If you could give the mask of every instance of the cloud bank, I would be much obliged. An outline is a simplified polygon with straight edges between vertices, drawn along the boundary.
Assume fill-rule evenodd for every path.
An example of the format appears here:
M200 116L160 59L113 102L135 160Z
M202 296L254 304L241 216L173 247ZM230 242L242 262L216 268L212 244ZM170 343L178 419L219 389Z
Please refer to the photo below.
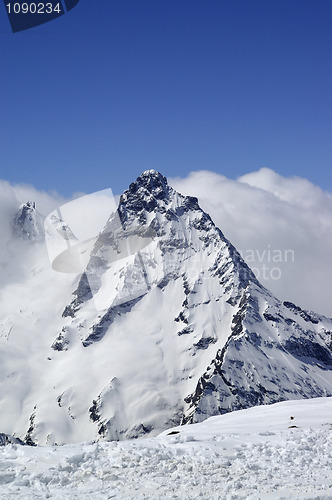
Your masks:
M331 285L332 281L332 195L303 178L295 177L285 178L266 167L233 180L211 171L198 171L190 173L186 178L175 178L169 179L170 184L181 193L198 197L200 206L209 213L216 224L239 251L263 284L282 300L291 300L302 307L332 317ZM45 215L69 200L56 193L41 192L29 185L12 185L5 181L0 181L0 230L1 234L0 247L0 265L5 267L8 254L7 244L10 237L12 220L20 204L27 201L35 201L38 211Z
M303 178L295 177L285 178L267 167L232 180L211 171L199 171L191 173L185 178L172 178L169 183L181 193L198 197L201 206L211 217L224 234L237 248L263 284L282 300L290 300L304 308L312 310L332 317L331 287L332 279L332 195Z

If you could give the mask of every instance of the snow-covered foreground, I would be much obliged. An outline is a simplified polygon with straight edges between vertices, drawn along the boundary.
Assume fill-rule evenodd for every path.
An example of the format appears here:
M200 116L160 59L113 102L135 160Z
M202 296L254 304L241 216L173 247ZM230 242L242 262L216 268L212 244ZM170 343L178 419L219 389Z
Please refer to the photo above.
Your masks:
M0 448L0 498L7 499L112 499L166 498L193 499L197 498L216 499L322 499L332 498L332 397L308 400L290 401L238 411L218 417L213 417L202 423L175 428L164 432L159 437L116 442L87 443L54 447L33 447L13 445Z

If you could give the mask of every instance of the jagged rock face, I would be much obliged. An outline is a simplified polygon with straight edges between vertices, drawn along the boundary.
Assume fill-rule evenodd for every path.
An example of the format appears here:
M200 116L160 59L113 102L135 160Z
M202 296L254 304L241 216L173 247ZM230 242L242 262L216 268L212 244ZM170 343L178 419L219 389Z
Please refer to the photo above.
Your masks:
M44 239L43 216L37 212L36 207L34 202L28 201L20 206L19 210L15 216L13 223L13 231L15 236L19 238L36 242L37 241L41 241Z
M43 326L42 338L43 356L29 367L30 386L23 391L22 414L14 426L4 429L33 443L60 443L93 439L119 439L135 437L147 433L156 434L167 427L180 423L197 422L211 416L237 409L289 399L332 395L332 361L331 354L332 320L304 311L290 302L281 303L260 284L233 246L200 208L196 198L184 196L174 191L161 174L150 170L142 174L121 197L117 213L110 218L94 245L87 268L73 288L72 300L62 303L57 292L56 311L50 324ZM123 259L114 259L121 242L114 236L120 232L124 237L151 238L151 243ZM35 351L42 352L36 340ZM68 289L64 289L63 297L68 297ZM37 377L46 372L48 377Z
M190 423L199 422L211 415L216 415L263 404L269 404L285 400L325 396L331 396L332 351L330 343L331 331L326 331L326 323L331 329L331 321L298 308L292 310L273 297L268 296L256 287L249 286L243 295L238 312L234 315L230 335L224 347L220 350L200 380L195 391L186 398L187 407L181 423Z
M19 439L4 433L0 433L0 446L13 445L11 444L21 445L25 445L26 443Z
M182 278L186 284L186 294L190 293L188 279L193 283L204 283L203 288L207 285L207 281L212 278L221 285L220 292L233 305L237 302L249 281L257 283L256 278L235 249L213 223L210 217L200 209L197 198L179 195L168 185L166 179L156 171L150 170L141 175L120 198L117 217L111 218L97 240L88 266L80 281L78 288L74 293L75 298L70 306L64 311L64 315L73 317L82 304L92 298L91 284L93 283L93 294L98 295L103 276L111 270L116 295L112 302L123 306L144 297L149 290L157 286L161 289L165 288L169 282ZM108 256L116 244L113 239L114 232L118 229L119 221L128 233L132 228L138 233L155 235L154 242L146 251L140 252L132 259L121 264L118 272ZM113 297L109 296L106 300L109 304ZM108 308L108 317L112 310ZM113 272L118 282L114 280Z

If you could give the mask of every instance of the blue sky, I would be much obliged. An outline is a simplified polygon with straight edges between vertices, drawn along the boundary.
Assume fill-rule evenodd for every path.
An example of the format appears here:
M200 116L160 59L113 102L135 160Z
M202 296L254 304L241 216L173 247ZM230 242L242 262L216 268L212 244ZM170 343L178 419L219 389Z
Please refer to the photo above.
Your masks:
M332 1L325 0L80 0L78 6L61 18L34 29L12 34L4 6L0 7L0 177L15 183L27 182L46 190L55 189L66 196L76 191L91 192L111 187L114 193L122 192L144 169L155 168L167 176L185 176L192 170L208 169L233 178L265 166L287 176L296 175L304 177L332 192L332 64Z

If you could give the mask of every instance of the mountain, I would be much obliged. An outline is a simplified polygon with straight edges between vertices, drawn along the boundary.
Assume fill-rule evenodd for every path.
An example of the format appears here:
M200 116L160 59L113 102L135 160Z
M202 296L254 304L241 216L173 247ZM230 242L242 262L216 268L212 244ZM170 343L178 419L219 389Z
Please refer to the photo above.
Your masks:
M171 426L202 421L208 417L258 405L288 400L332 395L332 320L304 310L290 302L281 302L262 286L237 251L199 206L197 198L178 194L160 173L150 170L143 173L121 196L118 207L96 238L84 274L64 274L55 272L48 261L45 245L37 241L31 241L33 259L23 282L18 277L3 289L0 322L1 350L0 354L1 398L0 430L32 444L58 444L100 439L117 440L148 434L154 435ZM69 234L70 222L61 221Z
M23 239L27 239L33 241L42 241L44 238L44 218L36 209L35 203L28 201L20 206L19 210L15 216L13 223L13 231L16 236Z

